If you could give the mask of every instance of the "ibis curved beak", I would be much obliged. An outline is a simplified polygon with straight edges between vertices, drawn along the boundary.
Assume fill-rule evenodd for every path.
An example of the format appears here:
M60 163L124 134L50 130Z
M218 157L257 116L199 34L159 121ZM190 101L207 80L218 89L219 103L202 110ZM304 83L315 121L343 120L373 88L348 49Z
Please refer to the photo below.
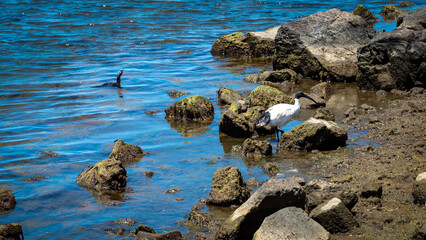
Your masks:
M316 101L309 96L303 93L303 97L304 97L312 101L318 106L320 106Z

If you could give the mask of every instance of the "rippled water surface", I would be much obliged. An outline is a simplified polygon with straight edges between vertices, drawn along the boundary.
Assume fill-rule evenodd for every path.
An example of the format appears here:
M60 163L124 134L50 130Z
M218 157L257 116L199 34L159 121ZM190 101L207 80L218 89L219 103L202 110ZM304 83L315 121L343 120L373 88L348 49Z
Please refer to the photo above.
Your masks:
M216 169L230 165L240 168L246 180L252 176L264 181L267 177L258 165L245 162L241 157L230 154L230 147L243 141L218 134L218 123L224 109L217 105L216 91L223 85L240 91L251 90L257 86L241 81L246 74L259 72L266 62L242 62L212 57L209 52L211 45L216 38L237 31L260 31L321 11L335 7L349 12L362 3L378 16L382 7L395 1L221 1L79 1L17 1L5 0L0 5L0 186L13 189L18 202L16 209L0 214L0 224L15 222L22 224L26 239L57 239L118 238L105 234L105 228L116 227L111 221L126 216L153 227L159 232L176 229L186 233L189 229L178 224L200 197L207 197L210 190L211 179ZM129 179L126 192L112 199L89 192L75 184L76 177L84 168L108 157L116 138L140 146L150 154L137 163L127 167ZM164 109L179 99L171 99L167 93L174 89L211 98L215 108L215 118L212 124L186 127L164 120ZM303 169L310 167L309 158L300 153L286 158L281 175L303 175ZM353 85L348 84L336 97L336 102L355 103L361 99ZM119 69L124 69L121 89L92 87L107 82L113 82ZM299 118L284 128L289 130L314 113L303 110ZM395 22L380 22L375 28L391 30L395 27ZM173 187L182 188L178 194L165 194L166 190ZM141 174L151 169L155 175L150 179ZM31 182L33 176L43 176L47 178ZM53 158L44 151L51 151L59 155ZM425 5L421 1L412 1L418 4L410 9ZM335 109L343 109L348 106L336 104ZM153 115L144 112L160 110Z

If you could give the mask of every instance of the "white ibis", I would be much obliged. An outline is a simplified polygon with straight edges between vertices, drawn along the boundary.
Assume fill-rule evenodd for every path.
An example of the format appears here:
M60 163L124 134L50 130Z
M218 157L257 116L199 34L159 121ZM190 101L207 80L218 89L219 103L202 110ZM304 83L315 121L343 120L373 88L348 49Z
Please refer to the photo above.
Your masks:
M277 104L271 107L262 114L256 123L256 126L260 127L264 126L268 126L272 127L275 131L277 141L279 141L279 132L283 133L284 131L279 129L286 125L293 117L297 116L300 110L300 103L299 98L304 97L313 101L318 105L316 101L307 95L300 91L295 94L295 102L293 105L289 104Z
M117 76L116 83L108 82L110 83L105 83L99 86L95 86L98 87L114 87L121 88L121 76L123 73L124 69L123 69L119 71Z

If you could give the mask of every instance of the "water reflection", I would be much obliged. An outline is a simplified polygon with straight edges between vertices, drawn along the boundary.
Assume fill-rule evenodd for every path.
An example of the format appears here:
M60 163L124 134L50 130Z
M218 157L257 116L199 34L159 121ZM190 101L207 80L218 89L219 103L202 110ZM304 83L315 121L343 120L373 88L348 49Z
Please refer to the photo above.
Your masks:
M192 121L183 121L167 119L167 121L171 128L176 130L181 133L182 138L183 137L189 137L200 136L211 129L207 126L209 126L214 122L212 121L204 121L200 122Z
M96 191L94 190L86 189L94 198L97 201L102 205L109 206L116 206L124 203L125 202L130 199L129 197L125 196L125 191L119 190L114 190L116 191L110 190Z

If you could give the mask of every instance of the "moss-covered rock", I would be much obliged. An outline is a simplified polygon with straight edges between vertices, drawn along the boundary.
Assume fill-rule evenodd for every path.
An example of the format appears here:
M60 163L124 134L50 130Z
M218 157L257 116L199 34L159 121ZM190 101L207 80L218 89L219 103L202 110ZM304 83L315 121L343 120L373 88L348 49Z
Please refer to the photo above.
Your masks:
M214 108L212 103L201 95L197 95L195 96L187 97L165 109L166 117L167 119L186 120L200 121L211 120L214 118Z
M300 125L295 127L289 132L285 132L281 137L280 141L280 145L281 149L292 150L302 150L311 151L316 149L319 150L330 150L335 149L340 146L345 146L347 138L347 131L342 128L338 126L333 122L326 121L319 119L311 118L306 121Z
M386 6L380 11L380 15L386 20L396 20L401 13L407 12L407 10L399 8L393 4L390 4Z
M242 56L246 56L246 57L250 56L250 47L248 43L244 41L245 37L244 33L240 32L236 32L219 38L215 40L210 51L210 53L214 56L229 57Z
M250 194L243 178L239 169L234 167L225 167L217 170L213 177L211 190L209 196L207 200L207 205L224 206L239 205L245 202L249 198Z
M272 146L269 142L265 141L250 139L252 138L248 138L243 142L242 147L242 155L245 157L249 157L258 158L264 156L272 155Z
M380 21L374 14L365 7L361 4L357 6L352 13L352 14L360 16L368 22L372 23L373 24Z
M219 131L233 137L243 138L247 138L256 135L264 135L272 132L271 128L265 127L258 128L255 123L266 109L263 107L251 107L243 111L234 102L230 107L222 116L219 123Z
M126 165L127 164L133 163L140 160L143 156L147 155L147 153L145 152L138 146L127 143L122 140L115 140L115 143L111 153L110 154L108 158L117 160Z
M81 172L77 177L76 182L79 186L98 191L107 190L117 190L126 186L127 180L127 173L121 162L117 160L113 159L105 159L86 169Z
M23 227L19 224L15 223L10 223L12 224L6 224L0 225L0 239L3 240L19 240L24 239L22 228Z
M218 90L218 103L222 105L228 105L239 100L243 100L246 99L246 96L245 96L241 93L230 88L223 86Z
M260 81L277 82L291 81L295 81L297 76L297 73L294 71L290 69L280 69L282 70L271 71L267 71L263 72L260 76Z
M290 103L292 99L292 98L288 96L281 91L273 87L262 85L263 86L259 86L251 92L248 98L251 107L252 106L260 106L266 108L266 109L276 104L281 103Z
M16 201L15 197L13 193L10 189L6 188L0 188L0 211L6 211L14 209L16 205Z

